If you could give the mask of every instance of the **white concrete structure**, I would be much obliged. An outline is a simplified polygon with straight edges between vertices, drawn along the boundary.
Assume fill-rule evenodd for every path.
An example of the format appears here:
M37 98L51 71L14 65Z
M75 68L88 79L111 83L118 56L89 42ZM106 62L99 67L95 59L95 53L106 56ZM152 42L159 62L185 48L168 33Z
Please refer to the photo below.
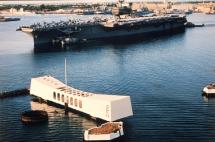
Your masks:
M86 130L85 129L84 136L84 140L87 141L108 141L116 139L124 135L123 126L123 122L107 122L109 123L105 123L100 126L101 127L96 127ZM112 132L107 134L90 134L90 132L91 130L96 128L98 129L103 127L104 126L105 128L105 125L118 125L118 129L119 128L116 132Z
M30 16L35 14L35 12L30 12L26 11L25 12L23 8L21 8L18 10L14 8L12 8L8 11L9 10L4 10L0 11L1 16L2 15L9 16Z
M103 94L95 94L87 92L84 92L66 85L60 81L50 76L41 76L43 77L32 78L31 81L30 90L30 94L41 98L47 101L50 101L54 103L59 104L63 106L68 104L68 107L81 112L88 114L93 117L102 119L108 121L113 121L121 119L133 115L131 103L130 96L105 95Z

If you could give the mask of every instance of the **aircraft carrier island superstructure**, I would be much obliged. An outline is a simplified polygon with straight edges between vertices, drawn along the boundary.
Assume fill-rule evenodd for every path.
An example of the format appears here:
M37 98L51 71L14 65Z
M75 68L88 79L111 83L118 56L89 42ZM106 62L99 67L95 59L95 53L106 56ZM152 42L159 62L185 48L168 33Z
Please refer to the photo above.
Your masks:
M53 48L57 47L63 48L67 44L79 44L84 42L93 41L100 41L110 39L121 39L126 37L133 38L139 36L149 36L156 33L163 33L184 30L184 25L187 21L185 16L177 15L170 15L148 16L134 16L128 15L131 12L127 9L120 8L116 8L111 11L115 15L110 18L102 19L93 18L87 21L78 21L73 20L57 22L48 23L40 24L35 24L30 26L26 26L20 27L20 30L27 33L31 33L34 39L34 48L39 51L46 47Z

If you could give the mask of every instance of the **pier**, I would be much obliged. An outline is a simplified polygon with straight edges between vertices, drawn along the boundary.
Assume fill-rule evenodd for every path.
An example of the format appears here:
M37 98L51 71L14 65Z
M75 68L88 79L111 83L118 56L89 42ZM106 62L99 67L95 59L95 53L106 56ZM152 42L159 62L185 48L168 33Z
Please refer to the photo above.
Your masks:
M0 93L0 99L12 97L20 96L29 95L29 89L25 88L21 89L19 89L11 91L7 91L3 92Z

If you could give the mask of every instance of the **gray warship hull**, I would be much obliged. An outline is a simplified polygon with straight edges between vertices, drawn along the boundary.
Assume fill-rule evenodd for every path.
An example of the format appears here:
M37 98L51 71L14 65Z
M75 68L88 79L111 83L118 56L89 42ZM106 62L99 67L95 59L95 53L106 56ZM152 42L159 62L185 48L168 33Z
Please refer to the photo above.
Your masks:
M111 39L123 39L127 37L131 38L135 38L138 36L146 36L146 37L159 33L171 33L177 31L183 31L185 26L183 25L186 21L186 17L171 17L166 19L162 19L144 20L136 22L131 22L127 24L122 25L118 24L113 26L103 26L105 25L99 23L93 24L82 24L78 25L78 24L64 27L56 28L47 28L38 30L34 30L30 33L33 35L34 41L34 45L35 51L49 50L56 49L60 49L65 48L65 45L72 45L79 44L91 41L103 41Z

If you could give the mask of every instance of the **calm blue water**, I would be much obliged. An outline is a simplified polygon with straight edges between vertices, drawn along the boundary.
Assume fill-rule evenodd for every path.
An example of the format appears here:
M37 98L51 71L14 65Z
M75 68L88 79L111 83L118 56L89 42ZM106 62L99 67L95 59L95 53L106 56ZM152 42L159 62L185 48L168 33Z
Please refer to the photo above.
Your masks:
M207 84L215 81L215 25L215 15L193 14L187 18L196 23L205 23L208 27L188 29L183 33L161 37L157 37L132 43L124 44L116 44L94 45L77 48L64 52L41 53L33 54L33 39L28 35L14 30L19 26L33 23L36 21L50 21L54 19L61 19L65 21L66 17L58 16L59 17L49 16L22 17L22 21L6 23L0 23L0 91L12 90L18 88L29 87L31 77L46 75L51 75L63 81L64 79L64 59L67 58L68 66L68 84L79 89L87 91L131 96L134 116L124 120L126 135L124 141L132 142L137 141L155 142L160 141L181 141L210 142L215 141L215 99L206 99L201 96L201 90ZM83 135L83 131L92 126L96 126L94 122L76 114L71 113L68 117L61 113L57 114L49 113L50 118L48 124L44 124L29 127L22 124L19 119L20 113L31 108L29 96L0 100L0 142L15 141L82 141Z

